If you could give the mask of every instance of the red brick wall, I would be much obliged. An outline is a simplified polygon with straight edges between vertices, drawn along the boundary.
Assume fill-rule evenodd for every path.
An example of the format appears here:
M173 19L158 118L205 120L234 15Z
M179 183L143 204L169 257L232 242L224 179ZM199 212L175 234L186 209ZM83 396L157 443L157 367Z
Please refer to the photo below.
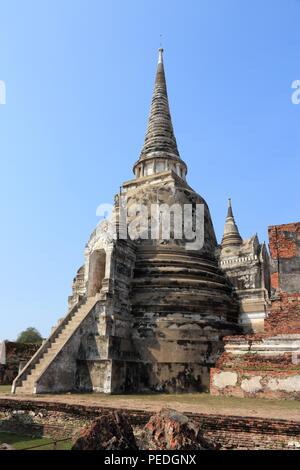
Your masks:
M282 258L291 258L299 254L294 238L289 238L289 234L294 233L300 235L300 222L296 223L293 223L269 227L268 231L269 235L269 243L271 258L275 260Z
M287 333L300 333L300 294L279 293L278 299L272 301L272 306L271 313L266 320L265 325L265 331L268 333L284 334Z
M269 227L269 243L271 259L271 274L272 306L271 313L266 320L265 325L265 331L268 333L300 333L300 222L276 226Z

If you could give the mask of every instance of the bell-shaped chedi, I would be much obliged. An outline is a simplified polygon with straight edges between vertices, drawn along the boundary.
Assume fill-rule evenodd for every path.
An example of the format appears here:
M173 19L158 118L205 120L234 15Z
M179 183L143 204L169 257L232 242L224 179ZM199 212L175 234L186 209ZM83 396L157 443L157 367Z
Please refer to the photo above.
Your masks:
M189 206L195 210L198 206L203 208L201 223L203 231L203 242L198 246L188 242L185 236L176 237L174 233L167 240L162 236L156 239L147 236L136 241L136 257L130 295L131 313L134 319L132 331L133 344L139 358L139 377L144 377L142 387L154 390L179 391L205 390L208 385L208 373L222 348L222 337L240 330L237 324L239 307L233 295L231 286L219 266L216 258L217 242L208 206L204 199L188 185L186 178L187 166L180 157L173 129L169 106L162 54L160 49L159 59L146 137L140 158L134 166L135 179L123 184L123 189L128 205L141 204L149 210L154 203L170 208L174 205L184 213L184 208ZM151 220L149 215L149 223L145 230L147 235Z
M223 237L221 245L222 245L222 248L226 246L237 246L242 244L242 239L235 221L232 209L231 200L230 198L228 201L228 210L225 224Z
M264 322L270 307L269 298L270 287L269 256L265 243L260 243L257 234L248 239L243 240L239 232L232 210L231 200L229 198L228 208L223 237L220 248L219 263L221 269L225 272L233 287L240 306L239 322L243 328L245 333L262 332L264 328Z
M208 206L204 199L191 188L186 181L187 166L180 157L173 129L169 106L162 54L160 49L148 127L142 152L134 167L135 178L124 183L115 200L115 213L118 214L125 199L128 220L124 223L117 215L118 237L111 236L107 219L97 226L86 245L84 266L79 270L73 285L73 294L69 300L70 309L66 317L60 322L35 356L19 375L14 384L14 390L21 393L35 392L92 391L115 393L150 391L204 391L209 386L209 372L223 348L223 337L240 331L238 324L239 306L235 299L231 285L219 265L216 256L218 246ZM120 229L125 225L125 237L120 236ZM165 233L165 221L170 232ZM132 236L135 228L139 236Z

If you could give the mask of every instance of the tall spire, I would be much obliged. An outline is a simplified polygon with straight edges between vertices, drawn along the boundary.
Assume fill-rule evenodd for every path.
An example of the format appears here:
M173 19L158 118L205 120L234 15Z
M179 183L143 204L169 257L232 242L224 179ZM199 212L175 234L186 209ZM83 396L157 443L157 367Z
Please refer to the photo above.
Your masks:
M228 204L228 210L224 229L224 233L221 245L223 246L221 247L228 246L236 246L242 244L242 239L239 232L237 225L236 225L232 209L231 200L229 197Z
M157 69L152 100L148 125L144 143L138 162L134 165L134 171L141 177L140 170L136 171L141 162L147 161L147 169L150 164L150 160L156 160L160 162L156 169L155 162L153 173L161 171L163 159L167 163L163 170L172 169L181 177L185 177L186 171L186 166L180 157L173 128L169 105L163 58L163 50L161 47L159 51ZM143 168L142 176L145 176L145 168Z
M179 157L179 154L175 137L170 113L163 59L163 49L159 48L159 53L155 83L151 106L147 131L144 144L140 158L146 158L155 152L166 152L174 156Z

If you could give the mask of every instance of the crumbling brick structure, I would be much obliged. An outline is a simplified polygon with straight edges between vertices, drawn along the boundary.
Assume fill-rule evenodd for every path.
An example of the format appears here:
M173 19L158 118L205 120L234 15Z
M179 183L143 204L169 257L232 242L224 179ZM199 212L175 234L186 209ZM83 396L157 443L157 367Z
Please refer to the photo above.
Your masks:
M216 395L255 396L274 398L293 398L300 399L300 222L269 227L269 236L271 260L271 280L272 304L271 311L265 322L265 332L260 335L229 337L225 339L225 351L218 360L215 368L211 370L211 394Z
M266 320L265 329L267 333L276 333L280 334L295 333L300 333L300 223L292 223L284 225L269 227L269 243L271 259L271 274L272 306L271 313Z
M23 366L25 366L29 359L32 357L39 347L39 345L35 344L26 344L17 342L3 341L0 345L0 385L11 385L13 381L16 377Z

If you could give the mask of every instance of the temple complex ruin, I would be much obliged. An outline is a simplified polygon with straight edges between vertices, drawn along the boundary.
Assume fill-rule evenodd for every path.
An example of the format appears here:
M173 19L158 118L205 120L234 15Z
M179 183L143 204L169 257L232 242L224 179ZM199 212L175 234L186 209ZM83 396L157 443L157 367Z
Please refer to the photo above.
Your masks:
M163 50L160 49L148 126L144 144L139 158L133 166L134 179L123 183L115 197L112 216L97 225L85 248L84 260L75 277L67 315L58 323L48 338L15 379L12 391L16 393L51 393L75 391L80 392L126 393L151 391L172 392L204 391L209 389L211 372L224 351L224 337L246 342L247 334L260 334L269 325L273 325L274 303L271 314L270 260L266 246L260 243L256 234L248 240L243 240L237 227L230 200L222 242L218 244L207 202L187 183L187 165L180 156L171 120L163 60ZM170 237L166 236L162 227L165 217L160 208L172 208L169 221ZM202 237L198 246L194 244L189 234L197 234L197 214L202 216L199 232ZM182 214L191 209L190 226L183 228ZM126 210L126 225L120 214ZM129 236L134 227L139 236ZM159 207L158 213L153 213L153 206ZM274 288L274 271L272 281Z

